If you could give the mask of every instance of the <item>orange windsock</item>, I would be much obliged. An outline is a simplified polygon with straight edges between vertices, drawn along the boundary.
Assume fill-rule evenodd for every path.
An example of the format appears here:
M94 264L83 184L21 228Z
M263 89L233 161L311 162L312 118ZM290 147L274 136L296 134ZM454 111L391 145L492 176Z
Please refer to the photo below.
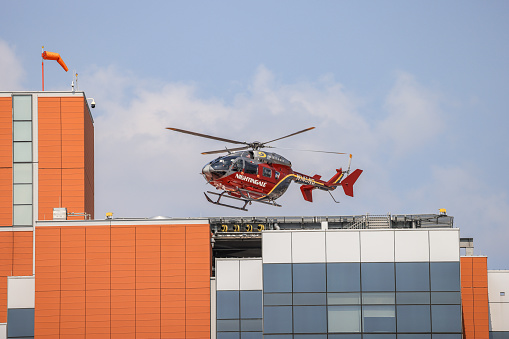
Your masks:
M46 60L56 60L62 67L67 73L68 69L68 68L63 60L58 53L44 51L42 54L42 58Z

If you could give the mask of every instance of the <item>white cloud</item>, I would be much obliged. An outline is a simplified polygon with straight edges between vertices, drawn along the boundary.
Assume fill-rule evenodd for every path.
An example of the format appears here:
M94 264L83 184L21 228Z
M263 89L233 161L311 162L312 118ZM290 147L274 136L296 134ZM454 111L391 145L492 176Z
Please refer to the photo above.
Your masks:
M364 185L358 184L359 192L373 209L393 210L404 204L400 194L395 192L387 178L390 170L378 153L381 148L387 148L388 143L399 143L399 148L425 144L425 136L418 137L418 142L408 143L401 137L393 137L394 129L385 128L397 120L401 130L417 116L424 125L437 110L438 101L407 74L401 74L387 101L389 116L375 128L360 114L364 100L349 92L329 74L313 83L280 84L266 67L260 66L244 92L238 93L229 104L217 98L200 98L195 84L154 83L125 72L121 73L113 67L92 69L84 78L95 80L81 86L97 101L96 115L97 199L97 207L113 203L123 213L141 213L157 208L164 211L150 214L163 214L165 209L176 210L182 215L191 214L196 210L217 211L218 207L207 205L200 192L210 188L197 174L210 158L201 156L199 152L224 148L224 143L202 139L165 130L168 126L186 129L241 141L270 140L310 126L318 126L315 131L276 143L280 147L351 152L355 154L353 166L367 169L362 178ZM320 174L327 178L333 174L335 168L346 167L347 157L330 156L321 154L280 151L293 162L295 170L311 174ZM343 205L337 206L329 200L324 205L304 203L298 188L281 199L286 208L278 211L256 206L255 210L270 214L277 213L290 214L313 208L309 213L334 209L330 214L344 214ZM109 202L102 201L105 191L115 181L116 198ZM144 199L134 199L124 192L134 192L134 187ZM338 196L355 210L355 202ZM188 206L188 202L197 200L200 208ZM425 107L415 113L413 107ZM158 193L150 190L164 188ZM323 192L316 192L318 200ZM230 213L222 208L219 213Z
M326 75L314 82L280 83L270 70L262 65L257 69L251 82L228 103L217 97L202 98L197 84L150 81L111 66L106 68L96 67L80 75L80 88L97 101L94 111L96 135L96 217L100 218L108 211L115 212L116 217L147 217L160 214L177 217L241 215L335 215L374 213L430 213L444 206L456 219L456 226L462 228L462 236L475 238L477 251L493 256L489 261L500 267L505 256L504 240L508 234L504 213L509 207L506 193L495 187L488 187L476 169L461 167L451 158L448 164L439 165L423 161L422 170L431 173L426 179L416 180L411 187L398 186L399 176L393 176L394 169L408 161L410 155L433 143L443 132L448 117L443 113L441 96L419 84L410 74L400 72L385 101L386 116L373 123L362 114L365 99L350 92L330 75ZM315 192L313 205L304 201L296 184L279 201L284 208L252 205L248 214L208 204L200 192L213 189L199 175L202 166L213 157L201 156L199 152L224 148L223 143L180 134L166 130L168 125L242 141L269 140L315 125L316 130L275 144L282 147L353 152L354 158L353 167L366 169L356 185L356 199L345 198L340 191L335 193L342 204L334 204L325 192ZM328 177L340 166L345 167L348 159L320 154L279 151L293 162L296 171ZM7 90L20 90L24 69L16 57L14 48L0 40L0 88Z
M22 90L21 82L25 76L25 72L20 61L17 56L15 52L15 48L11 46L6 42L0 39L0 90L9 91Z
M476 256L481 254L490 256L490 265L495 268L508 268L504 261L507 256L506 243L509 233L508 223L504 213L509 210L509 203L506 193L498 188L488 187L483 179L478 176L478 171L472 166L463 167L449 166L432 166L432 177L430 183L422 184L420 189L409 193L408 200L413 204L417 203L424 206L433 204L437 207L446 208L449 214L455 216L455 226L461 228L461 237L473 237Z
M390 145L398 155L404 154L419 147L423 146L443 131L444 121L445 116L440 108L440 99L439 95L422 86L408 73L400 72L397 76L396 83L387 97L385 105L388 115L378 126L378 135L384 140L388 139Z
M408 161L410 156L439 137L443 129L437 121L443 121L440 96L419 84L410 74L400 73L386 100L387 117L376 123L371 122L362 115L364 101L328 75L313 83L281 84L267 68L260 66L250 83L228 103L216 97L202 98L195 84L169 83L154 83L127 73L120 74L114 67L103 69L97 68L85 77L95 81L86 85L87 94L96 98L97 107L94 111L96 132L96 212L98 218L108 211L113 211L117 217L164 215L180 217L198 216L251 215L325 215L405 213L433 213L443 206L456 218L457 226L462 227L462 236L474 236L482 248L488 250L493 234L485 235L479 232L478 224L499 234L505 233L503 211L507 210L507 198L494 190L486 190L483 180L475 175L475 171L465 169L453 164L438 166L431 161L422 163L422 170L431 173L426 179L417 177L411 186L398 185L402 174L393 175L394 169ZM200 155L200 152L224 148L223 143L180 134L164 129L169 126L186 129L241 141L268 140L314 125L316 130L274 144L285 147L354 152L353 167L365 170L355 187L356 198L343 197L342 191L334 193L342 204L334 204L326 192L315 192L313 204L304 201L296 184L278 201L284 208L253 204L246 213L215 206L206 202L201 192L214 189L199 176L202 166L213 157ZM291 160L296 171L328 177L340 166L346 166L347 158L311 153L279 151ZM498 257L503 246L497 239L494 252Z

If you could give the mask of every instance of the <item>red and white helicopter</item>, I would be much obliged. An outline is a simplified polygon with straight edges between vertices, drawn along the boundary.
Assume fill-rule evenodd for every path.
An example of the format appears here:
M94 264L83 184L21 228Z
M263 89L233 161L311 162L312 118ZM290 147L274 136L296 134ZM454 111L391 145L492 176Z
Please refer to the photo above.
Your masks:
M312 202L312 191L316 189L329 192L334 190L341 185L346 195L353 197L353 186L363 170L357 169L350 174L350 166L352 155L350 157L347 170L337 169L335 174L327 181L322 180L320 175L309 176L293 170L291 162L279 154L261 151L262 148L276 148L267 144L314 129L314 126L276 139L265 142L254 141L250 143L217 137L176 128L168 127L169 130L243 146L221 150L203 152L203 154L229 153L211 161L203 167L202 173L206 181L223 192L203 192L208 201L214 204L247 211L246 206L254 201L280 207L275 201L285 193L292 181L302 185L300 189L306 201ZM240 207L220 202L223 197L242 201L244 205ZM345 153L318 151L310 151L324 153L341 154ZM217 200L212 200L207 193L217 196Z

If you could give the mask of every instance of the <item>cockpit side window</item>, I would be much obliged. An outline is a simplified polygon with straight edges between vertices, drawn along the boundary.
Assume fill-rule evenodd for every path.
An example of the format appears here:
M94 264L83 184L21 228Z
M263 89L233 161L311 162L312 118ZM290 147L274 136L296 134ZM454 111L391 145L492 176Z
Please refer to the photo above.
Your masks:
M228 170L231 164L233 159L235 159L235 157L230 157L229 156L225 157L219 158L214 161L211 163L211 167L216 170L224 170L224 171Z
M268 177L268 178L272 177L272 170L268 168L264 167L263 166L262 174L264 177Z
M232 167L232 171L236 171L234 172L240 171L243 167L243 161L242 159L238 159L233 163Z
M258 172L258 166L254 164L249 161L245 161L244 164L244 173L249 174L255 174L255 176Z

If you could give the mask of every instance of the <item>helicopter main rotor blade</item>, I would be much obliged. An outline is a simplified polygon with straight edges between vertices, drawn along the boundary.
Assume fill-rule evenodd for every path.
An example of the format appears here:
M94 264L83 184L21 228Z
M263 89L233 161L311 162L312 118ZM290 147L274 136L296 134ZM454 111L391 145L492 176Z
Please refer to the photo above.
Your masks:
M305 129L288 135L275 139L274 139L263 143L263 145L279 140L293 136L313 129L316 127L312 127Z
M242 147L232 148L231 148L220 150L204 152L200 153L204 155L210 154L213 154L229 152L243 150L249 149L251 147L247 146Z
M167 129L182 133L188 134L196 136L215 140L236 144L247 144L246 142L242 142L229 139L222 138L208 135L190 131L174 128L169 127L165 129Z
M299 149L289 148L285 148L269 146L267 147L273 148L287 150L303 151L308 152L324 153L331 154L338 154L340 155L349 154L351 153L337 152L328 151L314 150Z

